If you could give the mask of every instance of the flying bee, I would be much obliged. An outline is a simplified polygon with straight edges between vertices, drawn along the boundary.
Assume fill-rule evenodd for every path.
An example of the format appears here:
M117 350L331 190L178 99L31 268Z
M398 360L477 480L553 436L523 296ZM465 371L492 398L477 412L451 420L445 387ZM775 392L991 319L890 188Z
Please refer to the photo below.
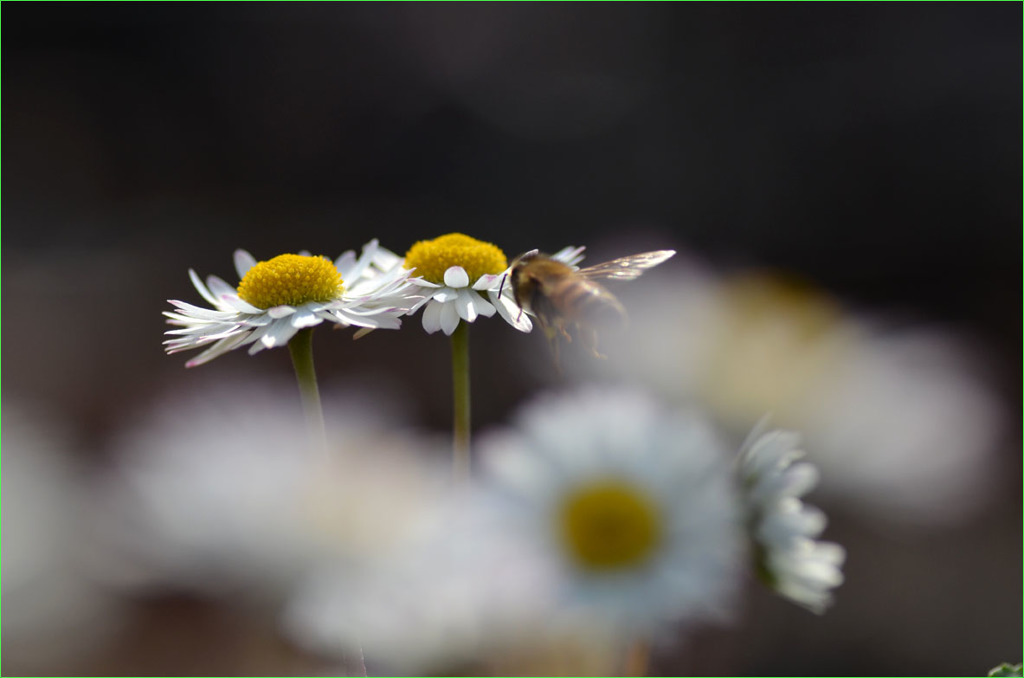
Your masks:
M516 304L520 307L520 314L525 311L535 314L552 347L556 364L559 357L558 334L571 342L572 338L568 331L570 325L574 326L581 343L596 357L604 358L597 350L597 326L609 320L615 320L624 326L627 318L625 309L616 297L597 281L602 280L634 280L646 270L664 262L676 253L672 250L660 250L627 256L577 270L571 266L541 253L537 250L531 250L516 257L510 266L509 281Z

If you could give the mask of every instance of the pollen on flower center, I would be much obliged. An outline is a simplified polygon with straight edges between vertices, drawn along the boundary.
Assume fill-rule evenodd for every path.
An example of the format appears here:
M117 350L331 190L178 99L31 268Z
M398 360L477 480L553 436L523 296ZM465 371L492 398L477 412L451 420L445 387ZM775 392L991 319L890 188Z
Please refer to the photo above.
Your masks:
M562 503L559 514L561 535L571 558L583 568L598 571L609 571L633 567L647 560L656 549L662 538L662 524L657 508L641 489L615 480L588 483L570 493Z
M430 282L443 284L445 271L452 266L461 266L467 273L472 283L484 275L501 273L508 267L507 258L501 249L494 245L459 233L451 233L432 240L419 241L410 248L405 257L405 269L416 269L415 274Z
M296 306L309 302L326 302L340 297L344 290L341 275L332 262L325 257L284 254L252 266L237 287L239 298L261 309L284 305Z

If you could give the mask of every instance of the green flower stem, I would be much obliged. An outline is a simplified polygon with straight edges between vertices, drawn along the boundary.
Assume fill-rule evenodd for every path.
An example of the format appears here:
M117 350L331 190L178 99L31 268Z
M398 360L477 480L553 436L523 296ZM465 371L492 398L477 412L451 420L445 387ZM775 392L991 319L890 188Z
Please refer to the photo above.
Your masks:
M302 404L306 419L311 443L318 452L326 453L326 439L323 413L316 378L313 360L312 345L312 334L313 328L306 328L301 330L289 341L288 345L300 391Z
M453 474L456 480L467 480L470 473L470 443L471 421L469 348L469 324L461 320L451 337L454 417L453 426Z

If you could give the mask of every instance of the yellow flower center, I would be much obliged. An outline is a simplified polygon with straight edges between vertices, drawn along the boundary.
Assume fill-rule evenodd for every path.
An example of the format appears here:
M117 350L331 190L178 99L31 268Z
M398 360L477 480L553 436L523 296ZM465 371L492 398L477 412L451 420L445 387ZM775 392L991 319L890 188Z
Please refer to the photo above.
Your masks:
M487 273L493 275L503 272L508 266L505 254L496 246L459 233L451 233L432 240L419 241L410 248L405 257L405 269L416 269L416 274L429 282L443 284L445 271L452 266L460 266L468 273L471 284Z
M609 571L633 567L647 560L654 553L662 538L661 518L656 507L641 489L615 480L606 480L587 484L570 493L562 504L559 516L562 537L573 560L583 568L596 571Z
M326 302L340 297L344 290L341 275L332 262L323 256L304 256L284 253L268 261L256 263L244 276L237 288L239 297L248 303L262 309L283 305L297 306L309 302Z

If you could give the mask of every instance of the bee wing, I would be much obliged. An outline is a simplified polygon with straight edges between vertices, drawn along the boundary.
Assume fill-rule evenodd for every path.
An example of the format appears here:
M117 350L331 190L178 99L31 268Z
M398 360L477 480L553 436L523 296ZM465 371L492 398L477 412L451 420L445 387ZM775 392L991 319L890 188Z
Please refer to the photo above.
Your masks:
M577 275L596 280L633 280L639 277L646 270L662 263L670 258L675 254L675 250L661 250L632 255L612 260L578 270Z

